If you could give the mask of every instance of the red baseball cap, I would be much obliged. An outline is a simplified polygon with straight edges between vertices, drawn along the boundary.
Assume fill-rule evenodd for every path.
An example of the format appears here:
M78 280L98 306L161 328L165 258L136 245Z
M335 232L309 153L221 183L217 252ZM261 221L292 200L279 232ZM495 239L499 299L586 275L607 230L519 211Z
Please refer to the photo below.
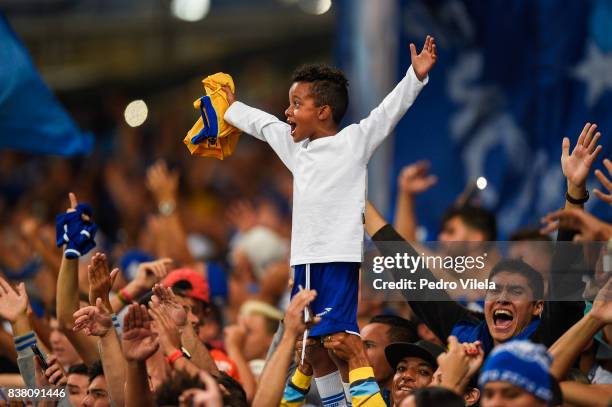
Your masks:
M210 304L210 294L208 282L201 273L189 268L182 268L171 271L162 282L163 285L167 287L172 287L181 281L188 282L192 289L183 289L188 297L193 298Z

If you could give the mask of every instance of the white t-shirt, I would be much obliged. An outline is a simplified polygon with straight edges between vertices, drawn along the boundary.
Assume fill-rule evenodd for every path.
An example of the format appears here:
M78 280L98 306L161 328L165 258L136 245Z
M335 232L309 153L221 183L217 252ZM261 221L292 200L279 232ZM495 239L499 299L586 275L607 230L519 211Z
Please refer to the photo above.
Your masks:
M364 230L363 217L366 199L367 164L374 151L391 132L414 101L423 87L428 81L428 77L421 83L410 66L406 75L384 100L366 118L339 131L336 135L297 143L293 141L289 124L279 120L274 116L239 102L233 103L225 113L224 120L243 131L269 144L293 175L293 205L290 265L336 262L361 262Z

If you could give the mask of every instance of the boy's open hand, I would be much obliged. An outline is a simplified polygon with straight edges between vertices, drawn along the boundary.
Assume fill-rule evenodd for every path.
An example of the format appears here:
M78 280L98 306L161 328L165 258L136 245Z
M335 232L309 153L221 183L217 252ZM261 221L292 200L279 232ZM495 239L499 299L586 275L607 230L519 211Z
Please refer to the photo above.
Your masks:
M422 82L427 77L428 73L436 62L437 58L436 44L434 38L428 35L426 39L421 53L417 54L416 47L413 43L410 44L411 60L413 69L418 79Z

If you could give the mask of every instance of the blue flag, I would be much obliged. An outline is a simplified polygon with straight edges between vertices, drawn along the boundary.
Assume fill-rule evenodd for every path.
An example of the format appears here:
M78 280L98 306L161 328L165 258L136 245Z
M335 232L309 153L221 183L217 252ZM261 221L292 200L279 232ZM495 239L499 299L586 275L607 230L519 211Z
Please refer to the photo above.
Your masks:
M570 137L572 150L585 122L597 123L602 134L600 142L604 147L594 167L603 169L602 161L612 150L612 60L612 2L605 0L486 0L442 0L434 2L401 0L398 77L403 76L410 63L409 42L415 42L419 52L426 34L436 37L439 59L430 76L430 82L396 129L392 177L389 192L395 197L397 176L403 166L421 159L431 159L433 173L439 176L438 185L417 198L417 212L420 223L426 227L428 239L436 239L442 212L451 205L467 184L482 176L488 180L488 186L480 195L482 205L496 212L501 240L522 225L539 226L540 216L563 206L566 187L560 164L562 137ZM587 204L587 210L610 221L612 213L609 206L593 196ZM591 173L587 183L588 190L601 186Z
M81 132L68 114L45 84L37 72L25 48L9 25L5 17L0 14L0 74L0 149L11 149L33 153L69 156L88 153L93 149L94 140L91 134Z

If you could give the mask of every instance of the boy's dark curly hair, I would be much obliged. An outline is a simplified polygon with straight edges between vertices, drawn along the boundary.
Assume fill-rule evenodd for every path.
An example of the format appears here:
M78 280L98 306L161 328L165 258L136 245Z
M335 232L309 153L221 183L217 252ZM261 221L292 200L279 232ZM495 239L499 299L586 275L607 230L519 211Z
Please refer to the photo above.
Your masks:
M346 113L348 106L348 80L340 70L324 64L309 64L301 66L294 71L291 80L293 82L306 82L311 84L311 92L317 106L322 106L326 105L330 106L335 124L338 125Z

